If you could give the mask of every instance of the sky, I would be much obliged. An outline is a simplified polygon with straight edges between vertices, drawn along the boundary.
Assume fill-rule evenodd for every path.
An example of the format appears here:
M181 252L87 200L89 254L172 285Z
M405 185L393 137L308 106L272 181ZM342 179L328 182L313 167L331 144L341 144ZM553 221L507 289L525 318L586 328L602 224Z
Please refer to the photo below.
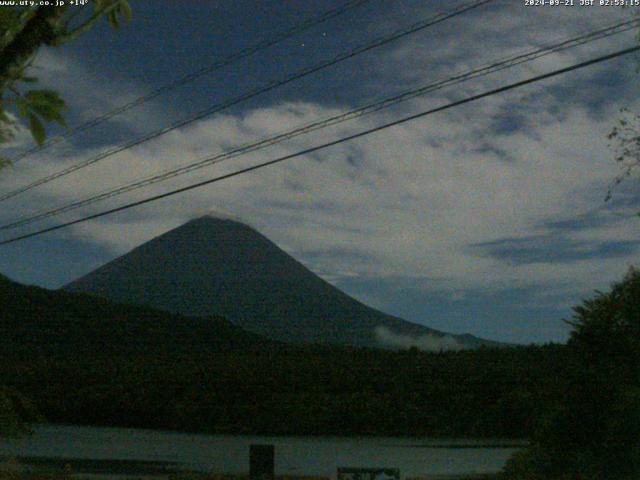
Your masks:
M637 113L638 56L629 55L451 109L196 190L12 244L0 246L0 273L21 282L56 289L160 234L208 212L232 215L251 225L317 274L361 301L380 310L443 331L523 344L567 341L572 307L623 277L629 266L639 264L640 192L637 176L617 186L609 203L604 201L608 188L620 170L607 135L622 116L621 107ZM1 224L91 195L148 175L280 133L437 80L632 16L633 10L612 7L558 6L528 7L519 1L498 0L273 90L6 201L0 207ZM340 1L170 1L132 0L133 20L116 31L103 22L71 44L39 51L33 70L43 88L56 88L67 101L67 124L77 125L344 3ZM336 18L196 80L0 171L0 193L9 191L208 108L467 2L412 0L369 0ZM28 226L0 232L1 240L73 219L308 148L406 116L636 44L635 32L627 32L419 97L390 108ZM10 155L33 145L24 127L6 151ZM54 125L51 136L64 131Z

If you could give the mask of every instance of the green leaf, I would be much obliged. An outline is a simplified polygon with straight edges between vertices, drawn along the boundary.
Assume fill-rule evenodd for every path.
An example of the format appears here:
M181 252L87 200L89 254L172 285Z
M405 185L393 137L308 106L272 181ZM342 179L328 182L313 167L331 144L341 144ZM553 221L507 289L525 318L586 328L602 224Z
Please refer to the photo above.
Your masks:
M49 90L31 90L25 94L25 98L28 102L28 106L33 113L35 113L47 121L54 121L64 126L65 124L61 111L66 107L65 103L60 97L57 92Z
M29 117L30 130L34 139L39 146L43 144L46 138L46 134L45 129L41 121L34 114L30 114Z
M111 26L115 29L119 28L119 23L117 11L114 10L108 13L108 20Z
M29 113L30 115L30 110L29 105L26 101L21 98L17 98L16 101L16 107L20 116L24 117L28 117Z
M120 0L120 4L119 11L122 16L125 20L126 22L130 22L132 19L132 10L127 0Z
M60 97L58 93L52 90L30 90L24 95L25 99L35 106L49 106L57 110L64 108L65 104L64 100Z

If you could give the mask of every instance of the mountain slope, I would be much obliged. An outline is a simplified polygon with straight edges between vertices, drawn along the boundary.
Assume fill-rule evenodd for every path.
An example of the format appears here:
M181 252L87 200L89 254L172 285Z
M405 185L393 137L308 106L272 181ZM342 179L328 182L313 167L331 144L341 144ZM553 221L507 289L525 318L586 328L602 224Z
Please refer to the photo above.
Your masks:
M219 317L191 318L176 315L146 307L122 305L110 301L81 294L46 290L42 288L22 285L0 276L0 351L3 358L15 355L27 357L85 353L91 355L97 352L105 354L135 353L156 354L166 354L238 350L242 351L274 346L272 342L242 329Z
M445 334L383 313L362 304L320 278L251 227L236 221L205 216L191 221L154 239L64 287L68 291L88 293L123 303L146 305L176 313L192 316L220 315L248 330L273 339L294 343L311 343L383 347L375 331L382 327L396 334L419 336L430 335L441 339ZM487 342L468 335L454 337L464 346L474 347ZM449 336L447 346L452 346Z

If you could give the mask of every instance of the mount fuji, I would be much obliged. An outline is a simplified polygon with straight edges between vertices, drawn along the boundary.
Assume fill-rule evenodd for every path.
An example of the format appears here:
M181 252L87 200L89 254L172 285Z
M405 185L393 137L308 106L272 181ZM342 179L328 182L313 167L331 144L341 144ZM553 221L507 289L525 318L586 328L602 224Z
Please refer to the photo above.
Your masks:
M396 348L402 343L432 350L474 347L499 344L469 335L454 335L445 333L386 314L363 304L322 279L253 228L234 219L203 216L157 237L63 287L67 291L86 293L121 303L142 305L192 317L223 316L242 328L275 340L298 344L313 343L365 347Z

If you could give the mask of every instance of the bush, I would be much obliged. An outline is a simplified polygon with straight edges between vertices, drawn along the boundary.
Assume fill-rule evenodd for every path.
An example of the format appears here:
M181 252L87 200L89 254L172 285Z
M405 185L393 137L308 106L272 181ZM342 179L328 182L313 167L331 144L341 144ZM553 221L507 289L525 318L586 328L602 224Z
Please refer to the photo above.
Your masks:
M613 285L609 293L597 292L595 297L574 308L574 316L570 323L573 327L569 343L571 364L568 373L552 396L555 400L544 415L537 420L536 430L530 448L514 456L505 467L504 476L509 479L528 480L544 479L621 480L640 479L640 272L632 268L622 281Z

